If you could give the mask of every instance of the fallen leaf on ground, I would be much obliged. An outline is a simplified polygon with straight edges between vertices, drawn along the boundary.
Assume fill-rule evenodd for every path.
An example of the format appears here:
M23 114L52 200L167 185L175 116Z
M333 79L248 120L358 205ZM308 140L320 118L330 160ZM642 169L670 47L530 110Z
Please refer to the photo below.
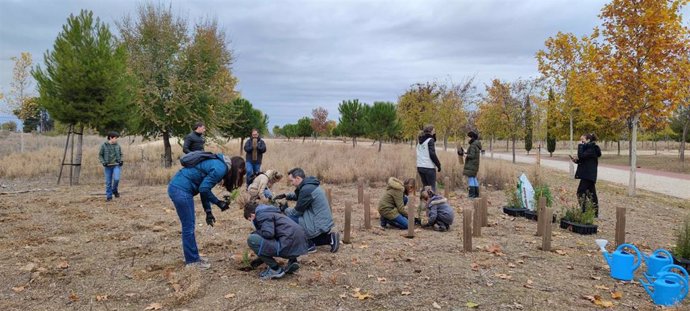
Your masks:
M145 308L145 310L158 310L162 309L162 304L158 303L151 303L150 305Z
M23 286L19 286L17 287L12 287L12 290L17 293L24 291L25 287Z
M499 256L505 255L502 252L501 246L497 244L493 244L489 246L487 246L487 248L485 250L490 253Z
M469 308L478 308L479 304L478 304L470 301L466 303L466 307Z
M339 297L343 299L347 298L347 294L343 294L339 295Z
M594 304L601 307L605 308L609 308L613 306L613 303L610 301L602 300L601 296L597 295L592 296L586 295L581 298L588 300Z
M433 308L437 309L441 309L441 307L438 303L434 302L433 301L432 307L433 305Z
M504 274L496 273L495 276L501 278L501 279L505 279L507 280L512 278L512 276Z
M574 270L574 267L570 265L569 264L566 268L569 270Z
M478 265L480 264L475 263L471 263L471 269L474 271L478 271L480 266Z
M75 302L79 300L79 298L76 294L72 292L72 294L71 292L68 298L73 302Z
M406 296L410 295L412 293L409 291L403 291L402 290L401 295Z
M369 247L368 245L364 244L363 244L358 247L361 249L365 249Z
M564 251L559 249L555 249L557 250L554 250L554 252L560 255L565 256L567 253Z
M179 292L181 289L181 285L177 283L173 283L172 286L174 290L174 292Z
M526 288L531 289L533 288L532 283L533 285L533 281L529 279L528 279L526 283L527 284L522 285Z
M62 262L58 263L57 267L61 269L65 269L69 268L69 263L66 261L60 261Z
M623 297L623 293L619 291L615 291L611 292L611 295L612 299L621 299Z
M237 295L233 293L229 293L225 295L224 298L229 299L233 298Z
M598 289L604 290L608 290L610 289L606 286L602 285L595 285L595 288Z
M509 263L508 266L510 268L514 268L517 266L515 264L511 263Z
M601 277L595 276L591 276L590 275L591 279L596 280L601 280Z
M108 295L98 295L97 294L96 299L98 302L103 301L107 301L108 299Z
M516 262L519 264L524 264L524 260L517 260Z
M374 297L367 293L362 293L360 288L355 288L352 297L356 298L360 300L364 300L367 299L372 298Z
M387 281L385 277L377 277L377 281L380 283L386 283Z

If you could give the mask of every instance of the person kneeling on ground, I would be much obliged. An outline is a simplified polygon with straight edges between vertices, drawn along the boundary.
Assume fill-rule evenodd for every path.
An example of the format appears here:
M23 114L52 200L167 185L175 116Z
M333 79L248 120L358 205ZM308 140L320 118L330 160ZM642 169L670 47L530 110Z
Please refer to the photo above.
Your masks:
M454 217L454 211L449 205L447 199L440 195L434 193L431 187L427 186L422 190L421 196L421 200L423 200L427 209L428 221L423 227L432 227L434 230L443 232L449 230L450 225L452 225Z
M389 224L394 227L400 229L407 229L408 227L407 213L405 209L405 202L404 185L400 180L394 177L389 177L387 184L387 189L383 196L379 201L378 207L378 211L380 215L380 221L381 227L386 228Z
M282 174L275 170L268 170L265 172L257 175L249 186L248 191L250 195L250 200L254 201L259 200L266 202L274 197L270 189L273 185L281 180L283 176Z
M316 246L323 245L331 245L330 251L333 253L338 252L340 240L339 233L330 231L334 227L334 223L330 207L324 191L320 186L320 181L313 176L306 177L305 172L300 168L292 168L288 173L288 179L292 185L296 187L295 192L281 194L274 197L275 201L285 198L292 201L297 201L294 208L286 208L284 212L288 216L303 227L310 242L309 251L311 253L316 251Z
M268 205L260 204L255 201L250 200L244 203L244 218L252 222L256 229L254 232L249 235L247 241L248 245L261 261L269 267L266 270L260 273L260 279L265 280L281 278L286 274L291 274L297 271L300 267L297 261L297 257L306 254L308 249L308 243L304 229L286 216L282 214L279 208ZM288 263L285 268L281 267L273 257L280 257L288 259ZM254 262L251 266L258 266Z

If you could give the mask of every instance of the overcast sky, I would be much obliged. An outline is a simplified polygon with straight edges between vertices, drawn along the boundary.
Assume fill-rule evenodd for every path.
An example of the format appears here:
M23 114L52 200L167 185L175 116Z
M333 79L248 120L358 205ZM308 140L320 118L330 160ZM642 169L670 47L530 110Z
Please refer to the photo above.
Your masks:
M337 105L343 100L356 98L367 103L375 101L395 101L411 84L435 80L458 82L469 76L476 76L479 90L493 78L511 80L521 77L534 77L538 75L534 55L543 45L544 40L560 31L584 35L599 23L597 15L607 0L505 0L391 1L257 1L172 1L173 10L193 22L207 17L216 18L226 31L234 56L233 72L239 79L238 90L258 108L270 115L270 126L294 122L300 117L311 114L311 109L321 106L328 110L330 119L338 119ZM26 50L33 55L35 63L43 64L43 54L52 44L69 14L78 14L80 9L90 9L115 31L114 22L135 11L141 1L119 0L46 0L38 1L0 0L0 89L7 94L13 63L10 58Z

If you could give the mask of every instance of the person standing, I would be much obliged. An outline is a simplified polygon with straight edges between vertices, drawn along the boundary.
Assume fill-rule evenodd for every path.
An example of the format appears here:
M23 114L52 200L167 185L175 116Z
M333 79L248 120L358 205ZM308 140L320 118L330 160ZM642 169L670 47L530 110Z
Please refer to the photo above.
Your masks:
M476 177L479 170L481 150L481 145L478 134L474 131L470 131L467 135L470 139L468 149L466 154L464 167L463 171L463 175L468 176L468 182L469 198L475 198L479 197L479 185L478 181Z
M578 153L576 158L573 158L573 162L578 164L575 174L575 179L581 179L577 191L578 201L580 202L583 212L586 212L586 201L591 201L595 211L595 217L598 218L599 210L598 199L595 186L597 178L598 162L598 158L601 157L601 152L600 147L596 144L597 136L593 133L580 136L581 141L578 145Z
M121 168L123 164L122 153L121 148L117 141L119 137L119 133L115 132L109 132L107 135L107 141L102 144L99 151L99 162L104 166L105 182L106 202L112 201L112 197L115 196L116 198L120 196L118 189L121 173Z
M177 172L168 185L168 194L174 205L180 221L182 244L186 267L193 267L201 269L207 269L211 266L205 258L200 257L195 237L195 225L194 196L200 194L201 203L206 215L206 224L213 227L216 220L211 210L211 205L217 205L222 212L229 208L228 203L220 200L213 194L212 188L218 184L222 184L227 191L231 192L242 185L245 165L244 160L238 156L227 159L221 154L217 154L215 158L203 160L190 167L184 167Z
M417 157L417 170L420 176L423 186L431 186L434 191L436 190L436 171L441 172L441 165L435 151L435 145L436 137L433 125L426 125L418 138L418 143L416 151Z
M183 151L186 154L195 151L204 151L205 139L203 135L206 129L204 124L202 122L198 122L194 124L193 131L184 138Z
M245 153L246 151L246 173L247 185L251 184L255 175L259 174L261 171L260 169L263 155L266 151L266 146L264 140L261 138L257 129L252 129L251 136L245 143L244 148Z

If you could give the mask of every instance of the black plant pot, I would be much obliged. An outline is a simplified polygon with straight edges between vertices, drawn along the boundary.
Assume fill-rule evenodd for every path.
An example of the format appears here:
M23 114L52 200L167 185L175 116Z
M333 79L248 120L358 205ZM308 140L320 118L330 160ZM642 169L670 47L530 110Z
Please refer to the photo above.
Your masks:
M523 208L519 208L507 206L504 206L503 209L504 213L505 213L511 216L518 217L523 217L526 210L528 209Z
M678 265L686 269L686 270L690 270L690 259L680 258L675 257L677 256L673 256L674 262L674 264Z
M587 225L583 224L575 223L562 219L561 218L560 227L563 229L565 229L572 232L584 235L596 234L598 226L596 225Z
M538 216L537 211L533 211L527 210L524 213L524 217L528 219L536 221L538 220ZM552 223L556 223L557 216L554 214L552 216Z

